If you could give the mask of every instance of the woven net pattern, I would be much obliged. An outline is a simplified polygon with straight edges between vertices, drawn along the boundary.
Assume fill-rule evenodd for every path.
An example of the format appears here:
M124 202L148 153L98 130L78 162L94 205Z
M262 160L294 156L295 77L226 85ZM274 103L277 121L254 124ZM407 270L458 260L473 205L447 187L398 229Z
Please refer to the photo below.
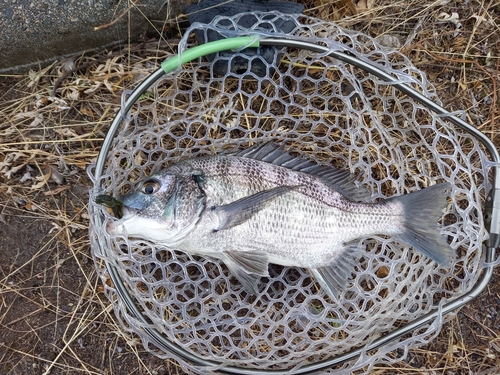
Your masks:
M229 68L219 77L205 59L199 59L160 79L141 98L124 118L123 125L109 151L104 174L91 192L90 205L92 251L107 294L124 329L139 336L147 350L161 357L175 359L194 372L206 371L175 354L161 350L144 330L154 326L164 337L192 355L228 366L265 370L270 369L295 370L304 365L333 358L353 348L362 346L406 323L415 320L446 301L459 297L472 288L481 272L481 245L487 235L483 227L482 209L487 181L487 160L479 143L475 138L435 115L409 97L364 71L332 58L300 50L282 49L274 61L260 60L268 73L263 77L255 75L251 70L231 72L231 59L245 56L241 51L219 57ZM306 270L272 265L261 295L249 295L220 261L168 249L147 241L109 235L104 228L108 222L116 219L93 200L97 194L124 195L136 181L181 159L242 149L266 140L282 144L320 163L350 170L361 184L372 193L372 201L418 190L437 182L450 181L453 187L446 214L438 226L456 252L457 258L453 268L444 268L394 239L376 236L359 240L366 252L359 258L338 304L331 301ZM382 46L362 33L344 30L333 24L307 17L252 13L256 23L251 31L271 35L276 32L273 21L285 19L295 25L291 34L337 49L341 48L362 59L372 61L439 104L434 88L423 74L401 53ZM426 343L434 337L447 317L440 318L387 346L366 353L358 359L327 370L332 372L362 369L367 372L374 363L393 363L402 359L409 349ZM103 259L113 265L148 323L135 319L118 295L104 266ZM210 25L192 25L180 49L196 44L189 36L193 30L204 33L239 30L238 17L217 17ZM98 215L105 225L95 221Z

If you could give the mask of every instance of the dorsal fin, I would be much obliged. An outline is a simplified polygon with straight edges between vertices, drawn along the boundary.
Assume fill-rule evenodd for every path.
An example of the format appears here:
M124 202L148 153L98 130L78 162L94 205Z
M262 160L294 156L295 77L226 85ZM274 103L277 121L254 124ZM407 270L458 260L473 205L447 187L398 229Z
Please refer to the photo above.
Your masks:
M319 178L326 184L340 193L349 199L355 201L368 201L371 195L363 186L358 186L355 177L349 171L336 168L329 166L322 166L311 160L307 160L300 156L293 156L280 147L272 143L268 142L235 153L234 156L248 158L273 164L297 171L313 175Z

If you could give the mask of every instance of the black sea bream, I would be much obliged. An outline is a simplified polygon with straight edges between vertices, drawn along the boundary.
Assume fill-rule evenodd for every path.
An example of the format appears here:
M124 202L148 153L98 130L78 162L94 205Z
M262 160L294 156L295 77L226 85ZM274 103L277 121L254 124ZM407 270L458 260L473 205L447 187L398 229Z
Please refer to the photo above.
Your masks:
M247 290L257 294L257 280L262 276L268 276L268 263L307 268L330 296L334 298L345 288L352 268L355 249L352 241L378 234L392 236L410 245L438 263L449 265L454 257L454 252L439 232L437 224L447 204L447 196L451 186L447 183L438 184L416 192L375 203L359 203L359 198L368 193L357 187L352 176L346 171L318 165L314 162L295 157L270 143L234 154L194 158L181 161L139 182L132 192L123 197L123 218L109 225L107 232L154 241L169 248L221 259Z

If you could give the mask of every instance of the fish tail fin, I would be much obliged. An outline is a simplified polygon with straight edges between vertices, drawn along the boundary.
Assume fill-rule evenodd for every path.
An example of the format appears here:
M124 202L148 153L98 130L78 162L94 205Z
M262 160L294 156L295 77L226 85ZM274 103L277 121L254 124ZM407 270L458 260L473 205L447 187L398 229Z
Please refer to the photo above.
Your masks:
M440 264L447 266L451 265L455 256L454 251L440 233L436 224L443 214L443 210L446 206L446 197L451 189L451 183L441 183L406 195L390 198L385 202L400 202L404 208L404 217L403 230L397 237ZM350 274L354 268L354 258L360 251L357 243L346 244L344 249L340 254L330 265L309 270L315 279L330 297L335 300L346 287Z
M400 202L404 208L404 226L403 233L399 234L397 237L440 264L447 266L451 265L455 255L453 250L439 231L437 225L438 220L443 216L443 210L446 206L446 198L451 188L451 183L440 183L416 192L392 198L389 200Z

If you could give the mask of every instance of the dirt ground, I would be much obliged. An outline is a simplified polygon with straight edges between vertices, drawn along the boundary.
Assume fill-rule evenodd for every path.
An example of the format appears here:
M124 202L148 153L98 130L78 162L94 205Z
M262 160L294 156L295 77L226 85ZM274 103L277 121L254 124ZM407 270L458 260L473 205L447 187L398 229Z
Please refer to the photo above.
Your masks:
M185 374L176 362L161 360L147 353L135 337L122 334L96 275L89 247L87 204L91 182L85 170L97 155L106 132L118 108L123 90L135 87L149 67L164 60L164 53L174 53L181 28L177 19L167 23L165 29L168 41L159 41L157 36L145 37L143 41L111 50L76 56L70 61L62 61L26 74L0 77L0 374L20 375L25 374ZM466 109L469 121L500 146L498 87L500 83L500 1L389 2L364 0L306 1L306 14L338 22L341 26L366 31L370 36L394 35L402 41L402 49L436 86L443 105L451 110ZM500 272L497 267L489 285L477 299L460 310L452 320L444 325L438 337L428 345L411 351L406 360L391 366L375 367L372 374L500 374Z

